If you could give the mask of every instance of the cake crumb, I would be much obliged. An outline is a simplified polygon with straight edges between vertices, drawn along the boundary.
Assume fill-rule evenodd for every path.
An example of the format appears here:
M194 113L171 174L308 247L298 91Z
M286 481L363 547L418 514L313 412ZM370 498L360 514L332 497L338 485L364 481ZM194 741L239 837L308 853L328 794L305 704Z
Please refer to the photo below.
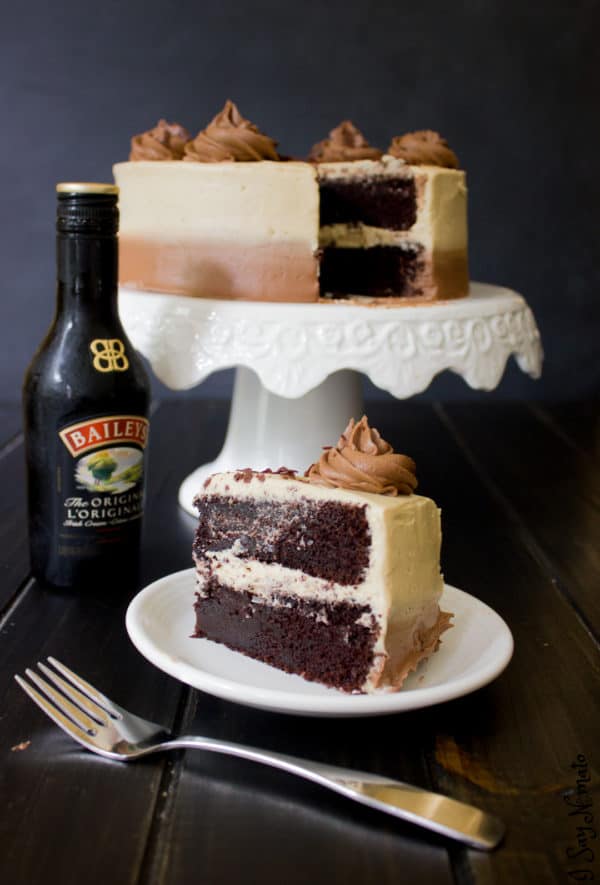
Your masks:
M30 746L31 742L30 740L26 740L19 743L11 747L11 752L21 752L25 750Z

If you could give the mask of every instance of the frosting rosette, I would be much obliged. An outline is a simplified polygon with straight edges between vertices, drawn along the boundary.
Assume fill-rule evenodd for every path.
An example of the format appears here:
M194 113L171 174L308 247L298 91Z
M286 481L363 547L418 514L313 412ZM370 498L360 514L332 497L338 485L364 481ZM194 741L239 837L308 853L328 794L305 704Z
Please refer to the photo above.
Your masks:
M357 424L352 418L335 446L325 448L318 462L313 463L306 472L306 476L312 484L333 488L341 488L392 496L412 494L417 487L416 468L415 462L408 456L396 453L391 445L382 438L377 430L369 426L367 417L363 416Z
M146 132L133 136L131 140L130 161L162 161L179 160L183 158L185 144L189 141L191 137L188 131L178 123L169 123L162 118L154 128Z
M449 146L447 141L437 132L430 130L421 130L393 137L387 153L397 158L403 159L409 165L432 165L450 168L459 168L459 159Z
M209 163L229 161L245 162L267 160L281 160L276 150L277 142L263 133L252 123L241 115L237 106L229 99L220 113L215 116L205 129L186 145L184 160L188 161Z
M308 159L313 162L340 162L366 159L377 160L381 158L382 151L370 145L358 128L349 120L345 120L329 133L329 137L315 144L311 150Z

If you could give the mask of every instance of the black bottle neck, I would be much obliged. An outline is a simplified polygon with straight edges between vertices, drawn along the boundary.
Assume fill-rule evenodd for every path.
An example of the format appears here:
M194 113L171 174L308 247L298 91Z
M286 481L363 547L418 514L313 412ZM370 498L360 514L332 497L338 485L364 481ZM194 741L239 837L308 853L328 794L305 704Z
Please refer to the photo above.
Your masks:
M80 310L91 311L96 315L108 318L117 315L118 243L117 237L113 235L105 235L58 232L57 237L57 311L59 315L65 311Z

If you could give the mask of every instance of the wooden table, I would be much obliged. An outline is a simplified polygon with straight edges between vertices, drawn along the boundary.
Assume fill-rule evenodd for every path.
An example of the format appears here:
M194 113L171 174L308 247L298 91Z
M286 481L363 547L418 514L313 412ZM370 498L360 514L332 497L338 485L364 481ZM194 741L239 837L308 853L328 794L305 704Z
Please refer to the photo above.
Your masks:
M598 420L595 405L534 406L489 402L464 405L372 404L370 419L399 450L416 457L421 492L435 498L443 509L443 569L448 582L480 597L503 616L515 634L515 657L501 678L468 697L421 711L365 720L329 720L282 716L246 708L193 691L159 672L136 652L125 633L124 611L136 588L120 585L118 570L106 594L50 595L29 578L25 521L23 456L17 408L1 409L0 588L0 882L4 885L127 885L259 882L263 885L458 883L559 883L600 880L600 798L598 791L600 740L598 627L600 623L600 488ZM405 779L479 805L504 819L509 829L504 845L491 855L475 852L349 802L285 774L229 758L191 752L159 756L126 767L82 751L40 713L11 678L47 655L56 655L125 706L179 730L190 730ZM176 490L187 471L217 454L224 434L227 406L222 402L170 400L158 405L152 419L143 583L189 565L194 521L177 509Z

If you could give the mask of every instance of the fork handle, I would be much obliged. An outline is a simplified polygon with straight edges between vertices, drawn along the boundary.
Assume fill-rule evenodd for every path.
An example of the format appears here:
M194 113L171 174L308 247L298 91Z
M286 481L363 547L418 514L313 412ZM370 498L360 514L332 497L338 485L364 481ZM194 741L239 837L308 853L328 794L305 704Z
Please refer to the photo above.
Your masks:
M316 783L357 802L419 825L435 832L460 841L476 849L492 851L503 838L505 827L498 818L466 803L405 783L365 772L333 766L230 742L197 736L182 736L162 744L161 749L190 748L231 755L280 769Z

